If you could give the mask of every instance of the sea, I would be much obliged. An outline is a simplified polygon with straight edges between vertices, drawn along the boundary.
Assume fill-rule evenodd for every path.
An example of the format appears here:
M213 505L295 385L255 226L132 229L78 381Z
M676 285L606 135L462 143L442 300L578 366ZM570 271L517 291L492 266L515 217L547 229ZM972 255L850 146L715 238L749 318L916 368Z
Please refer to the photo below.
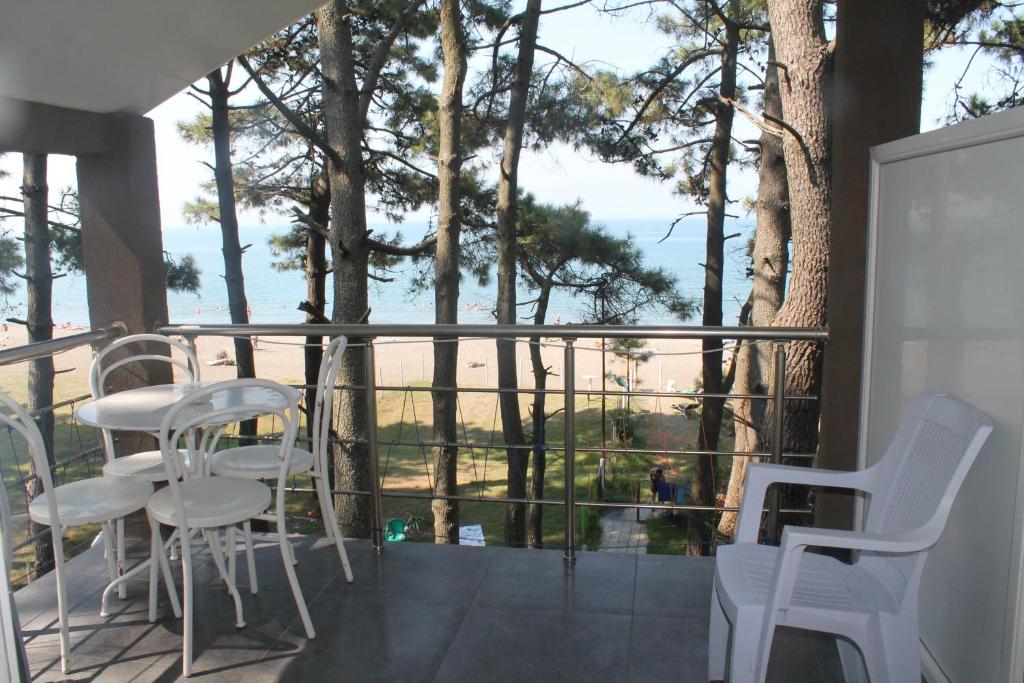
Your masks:
M677 277L679 293L699 303L703 294L706 227L702 216L682 220L669 232L673 219L595 220L613 235L628 236L641 249L646 267L662 267ZM163 233L164 248L175 260L191 253L200 271L199 293L168 293L169 323L230 323L218 227L166 227ZM303 272L282 270L273 267L280 259L269 250L268 237L285 230L287 226L258 225L240 228L241 243L248 246L243 261L247 297L253 323L302 323L305 315L296 308L306 297ZM417 267L406 260L386 275L392 282L370 284L371 323L432 323L434 318L432 291L416 291L412 286ZM750 287L745 245L755 225L753 219L730 219L725 233L738 235L727 241L723 285L723 323L729 325L735 324ZM55 324L87 325L89 320L84 275L70 274L53 282L53 317ZM460 294L460 323L493 324L496 284L481 286L472 275L463 278ZM547 318L549 322L571 323L583 321L587 308L586 302L567 292L554 292ZM415 241L427 231L426 223L407 222L399 226L384 223L372 226L377 236L401 231L408 241ZM647 311L638 322L645 324L700 324L699 308L692 319L682 321L662 311ZM25 295L23 287L0 302L4 318L24 316ZM532 298L524 288L519 294L520 302ZM528 304L520 309L523 317L533 313Z

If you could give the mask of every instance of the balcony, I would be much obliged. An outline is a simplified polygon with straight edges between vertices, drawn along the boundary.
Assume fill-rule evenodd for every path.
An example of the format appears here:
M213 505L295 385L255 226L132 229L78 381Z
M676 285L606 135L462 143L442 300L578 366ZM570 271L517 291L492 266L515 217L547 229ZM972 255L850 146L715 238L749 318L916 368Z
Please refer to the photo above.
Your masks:
M348 543L356 582L346 585L332 548L319 538L296 538L299 576L317 632L316 640L306 640L283 574L276 543L261 544L255 552L261 591L250 596L244 568L238 574L248 626L235 630L231 603L208 556L196 558L197 611L194 680L243 681L343 680L348 681L706 681L707 628L713 558L580 552L574 569L566 569L560 551L446 546L418 543L389 543L379 555L365 540ZM176 681L181 674L181 626L163 599L158 622L147 623L145 579L131 583L127 600L112 602L112 617L98 617L99 598L107 578L99 546L74 558L68 565L74 671L67 679L98 681ZM52 573L21 589L16 595L30 667L38 681L61 680ZM843 681L834 641L820 634L781 630L776 638L768 680L791 683Z
M416 487L394 475L395 469L415 472L427 443L415 433L418 422L404 428L378 408L390 401L428 400L431 388L415 381L381 382L375 359L394 336L422 337L437 332L433 327L365 326L350 330L317 325L316 333L363 335L347 352L364 354L366 377L362 386L336 386L336 391L364 391L371 405L366 439L359 442L370 453L371 491L334 491L337 495L369 496L373 513L367 539L350 542L355 583L344 582L334 550L316 533L297 535L298 575L318 636L306 640L282 571L276 543L263 542L255 553L261 591L250 596L244 567L238 571L247 627L235 630L230 600L207 553L196 557L196 676L219 680L278 681L325 675L334 680L640 680L661 679L706 680L708 616L714 558L645 554L661 550L686 551L677 535L674 547L621 548L623 538L601 546L614 552L588 552L577 535L580 515L587 511L697 513L712 523L725 508L624 499L591 499L587 491L597 463L620 446L585 444L580 432L600 411L588 405L603 393L598 386L577 387L576 356L602 351L554 338L552 345L565 370L560 387L548 389L549 401L564 410L542 447L552 454L545 500L509 501L502 482L482 471L484 486L460 473L461 493L447 497L463 501L465 524L484 506L500 513L509 502L539 503L548 507L555 537L544 551L496 547L492 528L485 548L383 542L383 521L405 505L425 506L442 497L430 487L430 474ZM53 574L41 576L14 594L33 680L176 680L181 672L181 623L163 603L158 622L148 623L146 574L131 581L126 601L113 601L112 617L99 617L100 596L108 580L100 543L89 549L90 534L69 543L68 575L73 648L72 675L61 675ZM773 651L771 681L843 681L834 640L815 633L781 632ZM93 433L75 422L72 407L87 397L76 396L52 407L62 432L79 435L74 448L58 448L57 482L98 473L103 454ZM203 336L258 334L264 344L313 331L303 326L164 328L201 346ZM106 341L120 332L111 329L0 352L0 365ZM562 328L543 329L541 335L610 336L697 338L710 332L697 328ZM628 398L672 413L671 400L696 400L696 392L662 392L660 379L655 390L634 386L608 391L612 405ZM618 456L639 465L635 475L646 480L648 457L683 462L695 454L672 444L649 444ZM782 361L789 339L821 340L825 332L746 329L730 333L774 343ZM484 436L459 428L461 458L471 459ZM485 387L468 381L457 390L497 402L493 381ZM27 533L15 539L21 563L28 559L32 539ZM462 337L493 337L508 331L457 328ZM26 472L15 477L5 474L8 493L25 489ZM498 442L489 444L497 460L506 456L498 427ZM807 510L770 510L773 518L796 515ZM799 397L762 396L786 404ZM714 456L728 461L735 453L725 449ZM11 495L15 515L25 502ZM281 345L281 353L301 353L300 349ZM762 457L778 459L782 452L764 453ZM311 529L300 520L295 529ZM502 473L505 463L491 462Z

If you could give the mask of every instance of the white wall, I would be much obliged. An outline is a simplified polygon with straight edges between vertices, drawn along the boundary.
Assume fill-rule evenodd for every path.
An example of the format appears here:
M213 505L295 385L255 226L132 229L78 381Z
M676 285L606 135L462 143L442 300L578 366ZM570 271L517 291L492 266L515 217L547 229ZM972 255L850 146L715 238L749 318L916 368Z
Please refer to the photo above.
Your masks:
M926 565L921 598L921 643L951 681L1022 681L1018 624L1021 572L1021 458L1024 421L1024 110L998 115L880 146L873 150L873 205L869 254L864 401L862 408L861 460L869 465L880 456L894 432L903 408L924 389L948 393L975 405L994 418L996 429L961 489L945 532Z

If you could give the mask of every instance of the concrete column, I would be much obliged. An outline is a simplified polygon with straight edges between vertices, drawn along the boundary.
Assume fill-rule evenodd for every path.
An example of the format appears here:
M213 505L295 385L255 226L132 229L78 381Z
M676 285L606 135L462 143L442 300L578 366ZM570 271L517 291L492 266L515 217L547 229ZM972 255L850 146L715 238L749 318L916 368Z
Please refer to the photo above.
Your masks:
M919 133L922 89L924 0L838 0L834 90L833 215L828 300L828 323L831 335L825 355L820 466L848 470L856 468L856 463L864 321L864 298L868 218L870 146ZM821 492L818 498L818 524L848 529L853 517L853 496Z
M168 321L153 123L148 118L132 115L108 115L111 131L109 148L105 153L79 155L77 168L83 249L91 327L107 326L116 321L124 322L131 333L150 332L157 323ZM167 363L149 363L111 374L113 389L120 390L142 385L167 383L173 380ZM153 439L144 436L118 435L118 452L122 454L154 448Z
M153 330L155 323L167 321L167 312L153 121L140 116L118 115L110 118L118 134L112 136L112 150L102 155L82 155L78 157L78 177L84 254L91 324L95 329L121 319L133 333Z

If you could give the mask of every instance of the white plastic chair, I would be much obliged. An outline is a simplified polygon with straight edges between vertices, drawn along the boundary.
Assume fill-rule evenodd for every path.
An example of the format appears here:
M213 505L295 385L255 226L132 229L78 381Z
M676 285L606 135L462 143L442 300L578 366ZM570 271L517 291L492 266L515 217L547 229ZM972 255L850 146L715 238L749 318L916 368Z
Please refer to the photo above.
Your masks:
M331 341L325 349L319 370L312 421L312 438L311 451L293 446L289 475L308 473L314 483L327 539L334 542L347 582L353 582L353 575L336 518L328 480L329 434L334 392L334 384L348 340L342 336ZM277 478L279 468L279 447L275 445L250 445L221 450L211 456L211 472L216 475L268 480ZM252 579L249 586L256 592L256 583Z
M65 674L70 671L70 647L62 538L62 532L66 527L98 523L103 524L109 574L112 582L117 578L111 545L111 522L143 508L153 492L153 484L142 480L95 477L53 487L43 439L37 427L26 410L6 394L0 393L0 423L12 429L25 441L36 473L43 485L43 493L29 503L28 517L38 523L49 526L53 544L57 592L62 669ZM169 566L165 557L161 565L165 581L172 596L172 604L178 613ZM151 584L151 601L156 602L156 579ZM2 520L6 527L11 520L5 513ZM3 528L4 536L10 533L10 528Z
M967 473L993 428L988 417L955 399L926 392L911 405L883 459L863 471L845 472L756 464L749 466L737 527L736 544L718 548L712 598L709 646L709 679L725 679L728 658L730 682L765 681L775 626L786 626L835 633L847 681L864 681L860 653L872 683L921 681L918 622L918 589L927 553L940 537L955 497ZM774 482L860 490L870 495L864 532L788 526L783 532L780 548L756 544L766 490ZM827 556L803 552L811 546L861 551L852 565Z
M298 422L297 407L288 388L271 381L259 379L239 379L222 382L196 390L174 405L164 417L159 434L162 455L168 485L150 497L147 509L152 532L149 621L156 621L155 585L157 580L154 560L166 561L157 525L164 524L175 528L182 540L181 552L184 593L183 676L190 676L192 671L194 602L191 558L190 529L202 530L221 579L225 582L235 604L237 628L244 628L243 610L233 573L226 566L219 535L219 528L226 528L228 547L233 554L235 545L235 526L262 514L271 506L272 493L268 485L254 479L222 476L202 477L205 467L187 468L177 446L192 430L207 428L196 452L191 453L194 463L213 449L227 425L260 415L274 415L282 421L283 429L282 444L276 449L278 462L276 508L280 552L295 601L308 638L315 638L315 632L292 565L291 550L286 537L284 496ZM271 409L264 405L235 405L213 410L211 400L217 394L253 386L278 393L284 408ZM247 537L247 554L251 579L255 568L250 541Z

